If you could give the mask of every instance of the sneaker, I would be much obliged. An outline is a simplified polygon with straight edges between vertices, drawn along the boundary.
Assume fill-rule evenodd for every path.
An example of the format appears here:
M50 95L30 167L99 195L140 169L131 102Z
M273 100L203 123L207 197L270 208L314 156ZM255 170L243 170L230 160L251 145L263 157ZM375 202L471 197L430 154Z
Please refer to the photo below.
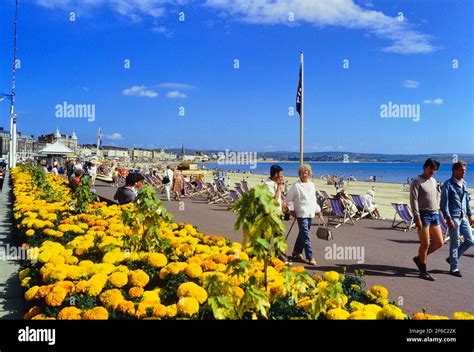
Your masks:
M452 271L454 270L450 270L450 274L457 277L462 277L462 275L460 271L458 270Z
M316 260L314 258L312 259L307 261L307 263L313 266L316 266L317 264Z
M413 256L413 261L414 261L417 267L420 272L422 271L421 268L419 258L418 256L414 257Z
M422 272L420 272L420 278L424 279L425 280L431 281L435 281L435 277L434 277L429 273L426 271Z

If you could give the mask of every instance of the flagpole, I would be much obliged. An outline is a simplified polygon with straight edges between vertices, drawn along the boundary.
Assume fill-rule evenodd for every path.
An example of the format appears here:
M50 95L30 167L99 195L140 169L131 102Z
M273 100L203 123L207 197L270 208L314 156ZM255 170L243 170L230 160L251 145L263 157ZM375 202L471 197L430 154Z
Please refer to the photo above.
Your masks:
M96 154L97 158L99 158L99 148L101 137L101 128L99 127L97 139Z
M300 166L304 165L303 164L303 142L304 120L304 52L300 52L301 66L301 103L300 124Z

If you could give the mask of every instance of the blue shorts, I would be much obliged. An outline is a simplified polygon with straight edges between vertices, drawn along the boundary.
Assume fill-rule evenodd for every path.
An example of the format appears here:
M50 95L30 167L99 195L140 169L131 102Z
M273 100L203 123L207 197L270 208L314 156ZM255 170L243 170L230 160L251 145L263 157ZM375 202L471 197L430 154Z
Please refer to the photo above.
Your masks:
M440 225L439 218L439 214L437 213L420 213L420 218L424 227L430 227L428 226L433 225L435 226Z

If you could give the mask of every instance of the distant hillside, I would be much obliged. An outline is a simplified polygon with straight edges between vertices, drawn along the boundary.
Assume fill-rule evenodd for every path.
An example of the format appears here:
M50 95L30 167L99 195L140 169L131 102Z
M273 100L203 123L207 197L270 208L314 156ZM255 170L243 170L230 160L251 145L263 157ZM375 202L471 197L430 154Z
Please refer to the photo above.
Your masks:
M347 159L350 161L369 162L405 162L422 163L428 158L434 158L442 163L452 163L454 157L452 153L430 154L413 154L409 155L405 154L387 154L365 153L339 152L309 152L304 154L304 161L311 161L340 162L344 161L344 155L347 155ZM299 161L299 152L292 152L278 151L276 152L258 152L257 154L259 159L263 158L284 161ZM222 152L222 150L204 150L186 149L186 154L191 155L198 153L202 153L210 155ZM474 163L474 154L458 154L458 159L463 160L470 164ZM166 151L174 153L181 154L181 149L166 149Z

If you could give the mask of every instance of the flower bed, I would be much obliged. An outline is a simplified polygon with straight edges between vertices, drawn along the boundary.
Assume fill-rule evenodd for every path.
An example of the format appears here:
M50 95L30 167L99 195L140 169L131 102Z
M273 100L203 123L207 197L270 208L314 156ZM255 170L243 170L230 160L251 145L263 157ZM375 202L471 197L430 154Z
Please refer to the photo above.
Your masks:
M301 266L287 267L280 259L272 258L266 269L266 286L264 278L264 262L253 257L249 248L215 235L205 235L191 225L174 223L154 195L141 198L140 205L110 206L98 202L87 205L86 212L80 213L70 205L75 203L65 180L54 175L41 176L35 168L22 167L12 170L14 201L13 210L17 228L24 247L35 255L24 263L20 275L27 307L25 319L175 319L179 318L200 319L408 319L407 315L388 299L388 290L377 285L364 292L361 275L341 275L333 271L312 278ZM461 319L474 318L471 314L456 312L453 317ZM419 312L414 318L419 319L433 317Z

